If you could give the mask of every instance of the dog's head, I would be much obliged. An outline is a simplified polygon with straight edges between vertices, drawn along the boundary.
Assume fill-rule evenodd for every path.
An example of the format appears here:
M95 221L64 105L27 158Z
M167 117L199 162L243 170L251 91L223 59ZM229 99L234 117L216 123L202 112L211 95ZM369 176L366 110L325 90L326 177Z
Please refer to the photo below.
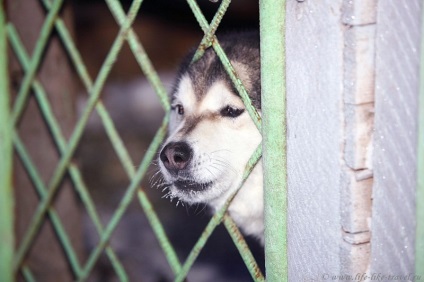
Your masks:
M261 140L261 136L250 117L238 93L234 87L220 60L212 49L208 49L202 58L195 63L189 64L192 54L188 56L179 73L175 87L171 95L171 113L169 129L169 136L163 146L159 156L159 165L171 198L177 198L188 203L211 203L224 200L236 189L242 178L243 171L249 158ZM255 107L260 109L260 90L259 39L257 34L246 33L232 38L226 37L219 38L220 43L249 94Z

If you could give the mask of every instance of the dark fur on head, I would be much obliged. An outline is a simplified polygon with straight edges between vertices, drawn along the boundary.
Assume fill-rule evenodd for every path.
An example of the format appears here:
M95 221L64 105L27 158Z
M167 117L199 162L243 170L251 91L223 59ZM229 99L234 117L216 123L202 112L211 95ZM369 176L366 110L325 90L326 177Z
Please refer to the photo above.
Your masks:
M255 108L260 109L261 104L260 65L259 32L242 32L234 36L234 33L228 34L217 35L218 40L222 48L235 69L238 77L241 79L250 97ZM177 83L183 75L188 74L195 85L195 91L198 96L202 97L204 93L198 93L210 87L216 80L224 80L235 95L239 95L224 67L212 47L207 49L202 57L197 61L191 64L192 59L196 50L194 49L187 55L180 66L177 79ZM177 89L173 89L171 99Z

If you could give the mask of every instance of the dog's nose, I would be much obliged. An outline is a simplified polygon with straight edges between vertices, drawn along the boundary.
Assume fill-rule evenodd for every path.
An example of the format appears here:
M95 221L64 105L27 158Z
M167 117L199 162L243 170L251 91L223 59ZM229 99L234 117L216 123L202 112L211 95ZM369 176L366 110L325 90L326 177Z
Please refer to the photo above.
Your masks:
M193 154L192 150L188 144L184 142L171 142L165 146L162 150L160 154L160 158L167 170L172 173L176 173L181 170L187 167L188 164L191 159Z

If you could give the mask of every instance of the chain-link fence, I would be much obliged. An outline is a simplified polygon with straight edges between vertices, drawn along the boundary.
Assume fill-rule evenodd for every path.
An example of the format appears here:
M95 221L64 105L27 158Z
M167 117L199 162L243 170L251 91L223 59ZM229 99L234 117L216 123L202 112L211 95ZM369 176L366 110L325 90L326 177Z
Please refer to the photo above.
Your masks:
M64 21L62 13L64 1L41 0L45 12L40 32L32 53L26 50L22 35L15 27L15 22L7 19L2 1L0 33L3 37L2 44L2 98L4 131L2 135L10 138L4 144L6 166L2 169L5 191L3 204L5 223L1 225L8 241L13 245L11 221L13 217L11 188L11 143L40 200L16 248L5 249L2 253L4 261L2 279L10 281L17 275L27 281L38 281L34 271L26 261L29 254L45 221L49 221L67 258L74 280L83 281L88 278L102 254L106 254L119 281L128 281L128 275L116 252L108 242L130 204L137 201L145 214L177 281L183 281L215 228L223 223L240 253L254 281L263 281L264 277L247 244L227 210L233 196L227 202L211 219L184 262L180 261L173 246L170 242L152 203L140 183L145 178L147 170L166 134L170 107L165 89L132 25L142 6L142 0L134 0L126 12L118 0L106 0L107 6L119 26L119 31L96 77L90 75L70 31ZM108 111L100 99L103 88L122 48L127 42L141 70L155 91L166 114L143 158L139 164L134 163ZM81 171L73 159L93 110L97 112L120 163L128 178L129 183L122 198L107 224L103 225ZM271 80L263 87L264 97L269 97L270 109L263 108L264 129L271 133L265 143L270 142L267 155L270 163L280 162L280 166L270 166L268 172L284 169L285 159L279 156L271 146L283 142L284 127L279 126L280 130L276 132L272 124L267 125L267 121L276 121L284 125L285 112L277 109L284 109L284 104L276 107L275 100L284 101L284 80L280 80L284 73L284 52L269 53L266 49L273 49L275 41L283 49L284 1L265 1L261 4L263 12L263 60L270 70L262 78ZM52 102L43 83L37 76L53 34L59 37L61 46L88 95L87 102L72 130L65 134ZM85 261L81 259L74 244L55 204L58 193L68 177L99 236L98 242ZM192 60L200 58L206 48L213 48L245 104L247 109L258 129L261 130L261 117L253 106L241 81L220 45L215 33L230 4L229 0L222 0L210 24L206 19L195 0L187 1L204 35ZM58 150L59 158L51 174L46 181L42 167L37 166L21 136L24 130L19 124L33 98L53 142L52 151ZM277 231L280 236L269 245L271 249L268 269L281 279L287 275L287 262L281 264L280 258L285 259L285 235L281 236L286 219L271 214L276 220L268 219L267 238L272 238ZM17 59L23 72L9 116L9 104L6 51L8 47ZM284 185L269 191L268 202L274 213L285 208ZM240 188L262 156L262 144L257 149L248 162ZM269 178L273 187L285 179L282 172L283 178ZM13 257L13 266L9 265ZM279 86L273 85L277 80Z

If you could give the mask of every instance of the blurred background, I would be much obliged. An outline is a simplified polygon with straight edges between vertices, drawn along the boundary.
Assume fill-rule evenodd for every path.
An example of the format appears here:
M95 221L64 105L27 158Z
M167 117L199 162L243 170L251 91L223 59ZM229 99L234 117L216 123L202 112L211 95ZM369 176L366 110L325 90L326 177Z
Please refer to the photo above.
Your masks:
M160 125L164 113L152 88L145 78L127 43L122 50L109 76L101 97L115 124L135 164L139 164L154 134ZM168 92L172 86L177 66L188 50L199 43L203 34L186 1L180 0L145 0L133 26L162 81ZM116 208L124 193L129 181L114 151L98 116L93 113L76 155L86 182L100 215L106 224ZM171 281L173 276L170 268L148 223L138 202L134 200L113 235L110 243L122 261L131 281ZM118 32L119 28L104 1L77 0L72 2L76 42L92 78L95 78ZM150 187L149 180L158 168L153 164L142 186L152 202L181 261L185 260L210 218L210 211L203 205L190 207L179 205L166 199L162 199L163 193L154 187ZM224 227L220 226L212 235L188 276L188 281L247 281L252 280L236 248ZM258 2L253 0L235 0L230 7L217 31L221 32L254 29L258 29ZM116 277L108 259L105 255L98 263L90 279L94 281L116 281ZM89 217L85 214L83 227L85 242L84 248L89 252L97 244L98 236ZM204 0L198 2L207 19L211 20L219 4ZM263 250L255 240L247 239L257 260L263 268ZM77 109L81 110L85 104L87 95L81 84L78 91ZM132 1L121 1L126 10Z

